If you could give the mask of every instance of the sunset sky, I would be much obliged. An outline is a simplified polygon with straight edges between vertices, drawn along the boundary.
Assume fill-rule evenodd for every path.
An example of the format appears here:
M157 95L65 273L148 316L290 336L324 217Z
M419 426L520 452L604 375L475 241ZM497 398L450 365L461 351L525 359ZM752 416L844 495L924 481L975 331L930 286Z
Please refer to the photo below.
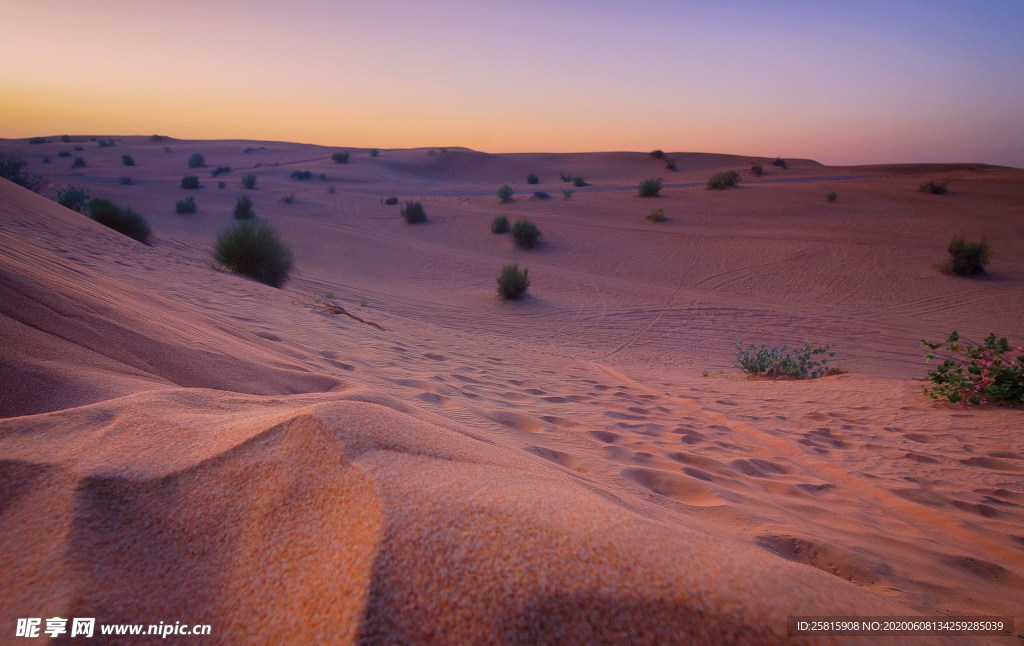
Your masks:
M920 161L975 161L1024 167L1024 8L1022 0L833 2L776 0L771 2L557 0L512 2L395 0L252 2L233 0L0 0L0 137L72 134L119 135L160 133L182 138L283 140L342 146L376 147L463 146L490 152L638 150L695 151L810 158L829 164Z

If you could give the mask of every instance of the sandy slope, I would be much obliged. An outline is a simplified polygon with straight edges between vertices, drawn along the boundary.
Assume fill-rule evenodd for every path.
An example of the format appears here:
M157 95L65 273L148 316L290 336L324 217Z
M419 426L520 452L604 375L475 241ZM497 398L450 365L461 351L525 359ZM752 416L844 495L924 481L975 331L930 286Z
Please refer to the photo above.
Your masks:
M675 153L676 173L642 153L490 156L468 150L353 152L349 165L332 164L329 149L281 143L123 140L104 150L82 137L87 168L71 172L61 144L4 143L0 152L17 151L52 187L71 183L129 204L147 216L156 234L148 248L6 182L0 188L0 332L5 344L0 383L0 587L11 592L0 607L2 630L23 616L94 616L100 621L212 623L214 642L622 642L785 643L787 614L988 614L1024 616L1024 453L1019 410L950 410L922 397L920 337L995 332L1023 338L1024 176L1020 170L960 166L832 168L798 160L782 171L759 159ZM297 271L282 291L210 268L210 241L227 224L245 172L257 173L256 213L276 226L296 251ZM807 382L748 381L730 366L737 336L757 343L831 342L848 374ZM986 235L997 251L988 280L961 281L936 270L951 235ZM194 216L172 212L190 153L233 171L215 180L204 169ZM536 251L518 251L486 225L497 214L536 220L546 243ZM503 304L492 293L498 268L511 260L531 268L531 298ZM385 331L302 307L301 300L327 291ZM699 187L714 171L745 167L764 162L767 173L722 193ZM431 222L411 228L380 198L422 199ZM635 198L635 184L648 175L666 179L662 199ZM593 184L562 200L559 172L582 175ZM918 182L952 178L946 197L918 193ZM514 203L498 206L493 191L506 182L517 190ZM327 180L291 181L293 169L327 174ZM670 219L660 226L643 219L657 205ZM529 199L535 189L555 199Z

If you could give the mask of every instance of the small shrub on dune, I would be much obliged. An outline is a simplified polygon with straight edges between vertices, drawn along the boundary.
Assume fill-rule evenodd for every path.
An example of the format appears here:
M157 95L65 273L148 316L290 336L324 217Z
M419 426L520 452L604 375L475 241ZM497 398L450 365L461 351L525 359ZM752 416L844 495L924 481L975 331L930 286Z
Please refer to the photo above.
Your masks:
M182 200L178 200L176 203L176 213L183 214L191 214L196 212L197 206L194 198L190 196Z
M563 201L567 201L571 198L573 193L571 190L567 189L563 189L562 191Z
M495 234L507 233L510 229L510 224L507 216L501 215L496 217L491 221L490 228L491 232Z
M638 195L641 197L658 197L660 193L662 181L659 179L649 178L641 181L638 187Z
M89 195L86 189L80 187L68 186L57 190L57 201L60 205L75 211L82 213L86 212L89 200Z
M832 192L827 193L825 197L827 202L831 203L836 201L838 197L838 193L834 191L830 191Z
M136 183L134 179L128 176L121 176L118 181L119 185L125 185L123 186L132 185Z
M72 141L70 135L65 134L61 136L61 142L65 143L69 143Z
M64 158L69 157L70 157L70 152L62 150L58 152L58 157Z
M538 184L539 182L539 176L535 174L532 173L527 176L527 183L533 185Z
M516 221L511 230L513 238L517 247L524 249L532 249L538 245L541 237L541 232L534 223L527 219Z
M125 166L134 166L135 162L134 158L129 155L122 155L121 158L122 164Z
M236 202L233 217L237 220L250 220L256 218L253 208L253 204L251 200L247 195L242 195Z
M43 137L34 137L30 139L28 143L33 145L44 144L49 143L49 140Z
M87 209L89 217L101 224L145 244L149 245L150 228L142 216L127 207L123 207L109 200L94 198L88 202Z
M252 174L247 174L241 179L241 183L244 188L249 189L255 189L257 185L257 177Z
M968 241L962 236L957 236L951 240L948 251L951 257L949 266L949 270L954 274L962 276L980 275L985 273L985 267L990 261L992 254L992 249L985 239L976 242Z
M296 170L291 173L290 178L296 180L301 181L305 181L312 180L313 176L313 172L306 170Z
M280 287L286 282L293 265L293 255L291 249L282 242L277 232L264 223L258 221L246 220L237 222L230 228L221 233L215 243L214 258L217 262L237 273L249 276L262 283L275 287Z
M512 201L513 193L513 189L509 185L505 185L498 189L497 194L500 204L508 203Z
M667 161L665 165L665 168L670 171L675 172L677 171L677 167L674 161Z
M86 167L86 161L81 157L76 157L73 161L71 167L73 169L82 168Z
M535 191L533 194L531 199L540 200L551 200L551 195L546 192L540 191Z
M181 184L181 188L186 189L196 189L200 188L200 182L198 176L192 175L187 175L182 177Z
M781 157L777 157L773 162L772 160L772 165L778 167L783 168L787 168L787 162L783 159Z
M217 184L218 189L224 189L226 186L226 182L222 181L218 181Z
M666 221L667 219L662 208L656 208L647 216L647 220L652 221L650 222L658 223Z
M422 223L427 221L427 217L425 213L425 209L419 201L415 201L411 202L406 202L405 206L401 209L401 214L402 216L408 224L413 224Z
M733 171L724 171L716 174L709 179L707 183L708 189L725 189L736 185L740 178L739 172Z
M572 178L572 182L573 186L578 187L585 187L589 185L582 176L576 176Z
M210 172L211 177L215 178L223 174L227 174L231 171L231 167L223 166L219 166Z
M26 162L20 159L0 154L0 177L35 192L39 192L41 180L38 176L31 175L24 172Z
M377 149L371 149L370 152L371 157L377 157L380 155L380 151Z
M516 300L520 299L525 295L530 283L528 276L528 269L520 269L517 264L513 263L503 267L497 278L498 288L498 292L501 297L506 300Z
M771 378L786 377L796 379L816 378L829 374L828 358L835 355L829 351L830 346L813 347L809 343L788 353L786 345L778 349L762 346L758 348L753 345L743 348L742 340L738 340L736 348L737 352L736 359L737 366L749 374ZM813 358L820 355L827 355L819 359Z
M116 141L113 139L100 139L97 141L97 145L102 148L112 147L116 145Z
M961 403L977 405L990 402L997 403L1019 404L1024 403L1024 346L1018 347L1010 346L1005 336L998 339L991 332L980 345L964 340L954 330L944 343L933 343L922 338L921 343L929 349L925 360L935 359L937 350L944 349L945 359L941 365L929 373L929 384L924 385L924 392L936 401L945 400L952 404Z
M751 165L750 173L754 176L762 176L764 171L763 170L763 166L759 164Z
M384 200L385 205L395 205L398 203L398 199L395 195Z
M650 154L654 159L661 160L665 158L665 153L659 149L655 149Z
M76 152L80 152L84 150L84 147L79 145L80 146L74 146L74 151Z
M947 193L947 184L943 182L928 181L919 186L919 191L935 195L943 195Z
M188 168L201 168L205 166L205 159L203 155L199 153L195 153L190 156L188 163Z
M152 142L159 142L164 140L166 138L163 136L155 134L154 134L150 136L149 140Z
M285 204L292 204L296 201L295 194L288 194L279 198L279 202Z
M338 164L347 164L349 160L350 153L346 152L337 152L332 154L331 160Z

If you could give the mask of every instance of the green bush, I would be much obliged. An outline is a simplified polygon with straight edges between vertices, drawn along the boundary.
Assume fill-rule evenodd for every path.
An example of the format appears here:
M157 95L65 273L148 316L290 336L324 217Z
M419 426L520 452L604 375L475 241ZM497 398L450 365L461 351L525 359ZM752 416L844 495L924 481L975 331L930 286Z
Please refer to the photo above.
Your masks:
M187 175L182 177L181 184L181 188L186 189L196 189L200 188L200 182L198 176L192 175Z
M346 152L336 152L331 155L331 160L338 164L347 164L349 160L350 153Z
M919 186L919 192L925 192L936 195L942 195L947 193L947 184L943 182L928 181Z
M510 230L510 226L508 218L504 214L496 217L491 221L490 228L491 232L495 234L505 233Z
M539 176L535 174L532 173L527 176L527 183L533 185L538 184L539 182Z
M293 265L293 255L291 249L282 242L277 232L263 222L247 220L237 222L230 228L221 233L215 243L214 258L217 262L237 273L249 276L260 282L275 287L280 287L287 281L289 273Z
M10 157L0 154L0 177L19 185L30 190L38 193L40 189L41 178L23 172L27 163L18 158Z
M405 206L401 209L401 214L402 216L408 224L414 224L426 222L427 218L424 208L418 200L413 202L406 202Z
M779 349L770 349L763 345L758 349L753 345L743 348L742 340L738 340L736 348L737 352L736 358L737 366L749 374L763 376L770 378L787 377L798 379L816 378L828 374L828 358L835 355L829 351L830 346L813 347L806 343L800 348L794 349L793 353L787 352L786 345ZM828 355L818 360L813 358L818 355Z
M501 297L506 300L518 300L524 296L529 286L528 269L520 269L517 264L513 263L503 267L497 278L498 288L498 292Z
M838 197L838 193L834 191L829 192L825 195L827 202L831 203L836 201Z
M941 365L929 373L930 384L924 385L924 392L937 401L944 399L951 403L979 404L991 402L1017 404L1024 403L1024 347L1011 347L1005 337L997 339L991 332L980 345L962 340L959 334L955 331L950 334L945 343L932 343L922 338L921 343L929 349L925 359L929 361L937 357L935 352L944 346L946 357Z
M573 186L578 187L585 187L589 185L582 176L576 176L572 178L572 182Z
M513 194L513 189L509 185L505 185L498 189L497 194L500 204L511 202Z
M394 196L384 199L384 203L388 205L394 205L398 203L398 198Z
M127 207L123 207L109 200L94 198L88 202L87 208L89 217L101 224L117 231L140 242L148 245L151 231L148 225L142 216Z
M716 174L709 179L706 186L710 189L723 189L734 186L739 181L740 177L739 173L735 171L724 171Z
M665 153L659 149L655 149L650 154L654 159L661 160L665 158Z
M541 233L535 224L527 219L516 221L511 230L513 238L517 247L524 249L531 249L535 247L539 244Z
M71 167L73 169L86 167L86 161L81 157L76 157L73 161Z
M57 189L57 203L65 207L81 213L85 212L87 208L89 200L89 194L85 188L70 186Z
M252 174L247 174L241 179L241 183L244 188L249 189L255 189L257 184L257 177Z
M203 155L199 153L195 153L190 156L188 163L188 168L200 168L205 166L205 159Z
M962 236L957 236L951 240L948 250L951 257L949 268L952 273L963 276L985 274L984 266L988 264L992 255L992 249L984 238L977 242L968 241Z
M243 195L237 199L233 217L237 220L248 220L256 218L253 208L253 204L250 198L246 195Z
M660 179L648 178L641 181L638 187L638 195L641 197L658 197L660 193L662 181Z
M176 213L183 214L188 214L195 213L197 209L197 206L194 198L190 196L182 200L178 200L176 203Z
M647 219L652 222L658 223L666 221L667 219L662 208L656 208L647 215Z

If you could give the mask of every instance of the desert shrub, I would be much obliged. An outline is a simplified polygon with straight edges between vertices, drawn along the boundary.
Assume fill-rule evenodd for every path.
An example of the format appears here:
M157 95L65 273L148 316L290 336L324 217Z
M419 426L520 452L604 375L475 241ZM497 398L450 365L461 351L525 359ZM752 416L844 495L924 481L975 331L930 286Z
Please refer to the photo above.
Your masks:
M97 141L97 145L102 148L114 147L116 145L116 141L113 139L99 139Z
M136 183L134 179L128 176L121 176L118 181L119 185L125 185L123 186L132 185Z
M497 289L500 296L506 300L518 300L524 296L529 286L528 269L520 269L516 263L512 263L503 267L497 278L498 287Z
M398 198L394 196L385 198L384 203L388 205L394 205L398 203Z
M71 156L70 152L62 150L58 152L58 157L64 158L69 157Z
M716 174L709 179L706 186L710 189L723 189L734 186L739 181L740 177L739 173L735 171L724 171Z
M296 170L291 173L290 177L295 180L302 181L307 181L313 179L313 172L306 170Z
M85 212L87 208L89 200L89 195L86 188L71 186L57 189L57 203L65 207L81 213Z
M550 200L551 196L549 193L541 191L535 191L532 196L532 199L541 200Z
M163 136L155 134L154 134L149 137L150 141L155 142L159 142L164 140L166 138Z
M74 149L75 152L80 152L84 150L83 146L75 146Z
M26 188L35 192L39 192L41 180L38 176L31 175L24 172L26 162L20 159L0 154L0 177Z
M929 383L924 385L924 392L936 400L946 400L951 403L980 404L989 402L1019 404L1024 402L1024 347L1011 347L1005 337L997 339L991 332L980 345L964 340L954 330L944 343L932 343L922 338L921 343L929 349L925 359L929 361L936 358L935 352L941 349L945 355L943 363L929 373Z
M49 140L43 137L34 137L30 139L28 143L33 145L49 143Z
M263 222L247 220L237 222L230 228L221 233L215 243L214 260L237 273L249 276L260 282L275 287L280 287L287 281L289 273L293 265L293 255L291 249L282 242L277 232Z
M778 167L783 168L787 168L787 162L783 159L781 157L777 157L773 162L772 160L772 165Z
M142 216L127 207L123 207L109 200L94 198L88 202L87 209L89 217L101 224L145 244L149 245L150 228Z
M65 134L60 137L61 142L66 143L70 143L71 141L71 137L67 134Z
M759 164L754 164L756 165L752 165L750 171L752 175L757 176L762 176L764 171L763 170L763 166Z
M176 203L176 213L183 214L188 214L195 213L197 209L197 206L194 198L190 196L182 200L178 200Z
M348 163L349 159L350 153L346 152L336 152L331 155L331 160L338 164L344 164Z
M571 190L567 189L563 189L562 192L564 202L565 201L569 200L571 197L573 193Z
M919 185L919 191L937 195L942 195L947 193L947 184L944 182L929 181Z
M578 187L585 187L589 185L582 176L576 176L572 178L572 182L573 186Z
M653 210L646 216L649 221L657 223L663 222L667 220L667 219L662 208L657 208Z
M215 178L223 174L227 174L231 171L231 167L223 166L219 166L210 172L211 177Z
M665 168L670 171L675 172L677 171L677 167L674 161L667 161L665 165Z
M205 166L205 159L203 155L199 153L194 153L189 157L188 164L188 168L201 168Z
M280 203L289 204L293 204L296 200L295 195L293 194L289 194L282 196L279 200Z
M516 221L511 230L513 238L517 247L524 249L532 249L538 245L541 237L541 232L533 222L527 219Z
M327 177L326 174L322 173L318 175L318 179L321 181L326 181Z
M504 185L498 189L497 194L500 204L511 202L513 197L513 189L508 185Z
M831 191L825 195L827 202L831 203L836 201L838 197L838 193L834 191Z
M81 157L76 157L73 161L71 167L73 169L86 167L86 161Z
M660 193L662 181L660 179L648 178L641 181L638 187L638 195L641 197L658 197Z
M771 378L786 377L797 379L817 378L828 374L828 358L834 356L828 345L816 347L806 344L787 353L787 346L777 349L762 345L759 349L753 345L743 347L742 340L738 340L736 348L737 352L736 359L737 366L749 374L763 376ZM819 355L826 355L819 359L813 358Z
M252 174L247 174L241 179L241 183L244 188L249 189L255 189L257 184L257 177Z
M135 162L134 158L129 155L122 155L121 158L122 164L125 166L134 166Z
M172 151L173 150L169 147L166 146L162 148L165 154L170 154Z
M527 175L527 183L533 185L540 183L539 182L539 176L535 174L532 173Z
M51 162L50 158L49 157L45 157L42 159L42 163L45 164L50 164Z
M665 153L659 149L655 149L650 154L654 159L661 160L665 158Z
M412 202L406 202L405 206L401 209L401 214L402 216L408 224L415 224L425 222L428 220L423 206L419 201L414 201Z
M984 238L976 242L966 240L962 235L952 239L947 250L951 257L949 267L952 273L963 276L985 274L985 269L984 265L988 264L992 255L992 249Z
M196 189L200 188L200 182L198 176L192 175L187 175L182 177L181 184L181 188L186 189Z
M505 233L510 230L510 226L508 217L504 215L500 215L495 217L491 222L490 227L491 232L495 234Z
M380 151L379 150L374 148L374 149L369 150L372 157L378 157L380 153Z
M253 208L253 204L251 200L246 194L237 199L233 216L237 220L248 220L256 218Z
M334 185L330 185L327 190L328 195L329 194L335 194L336 192L336 188Z

